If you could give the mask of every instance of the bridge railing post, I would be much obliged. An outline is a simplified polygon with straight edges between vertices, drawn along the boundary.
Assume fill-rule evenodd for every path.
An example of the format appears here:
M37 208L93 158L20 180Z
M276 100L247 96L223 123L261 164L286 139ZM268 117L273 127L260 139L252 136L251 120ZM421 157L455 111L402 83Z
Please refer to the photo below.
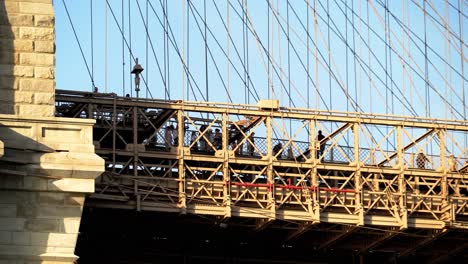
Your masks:
M408 218L406 202L406 191L405 170L406 170L403 158L403 154L402 131L402 127L398 125L396 131L397 135L396 139L397 151L397 167L399 168L398 183L398 190L399 196L398 203L399 211L398 211L400 223L400 229L408 229Z
M313 205L312 203L314 222L320 222L320 192L317 173L316 147L315 142L315 120L310 120L309 135L309 143L311 162L313 163L313 167L311 168L310 179L312 190L312 199Z
M138 107L134 105L133 110L133 171L134 181L133 179L134 185L134 194L136 197L136 210L139 211L141 210L141 196L139 192L138 175L138 162L139 158L138 147Z
M228 142L228 138L229 132L228 134L227 117L227 113L222 113L222 129L221 127L222 134L222 140L223 162L223 179L224 183L223 188L223 196L224 194L223 202L225 209L225 213L224 217L227 218L231 217L231 195L229 167L229 155L228 150L229 146Z
M178 200L178 208L180 208L180 212L185 215L186 211L186 181L184 165L184 149L185 137L184 111L179 109L177 112L177 125L178 129L177 131L179 140L178 141L177 151L178 159L178 191L179 195Z
M363 200L362 202L363 196L363 192L361 174L361 164L359 160L359 123L355 122L357 123L353 123L353 134L354 138L353 142L354 146L354 155L355 171L355 180L354 178L355 184L355 211L358 216L358 220L357 225L361 226L364 225L364 213Z
M272 116L267 116L265 122L266 120L266 130L267 154L268 160L267 177L267 181L272 187L269 192L268 195L270 214L271 212L270 218L275 220L276 216L276 212L275 193L275 189L273 175L273 163L272 140L273 133L272 126Z

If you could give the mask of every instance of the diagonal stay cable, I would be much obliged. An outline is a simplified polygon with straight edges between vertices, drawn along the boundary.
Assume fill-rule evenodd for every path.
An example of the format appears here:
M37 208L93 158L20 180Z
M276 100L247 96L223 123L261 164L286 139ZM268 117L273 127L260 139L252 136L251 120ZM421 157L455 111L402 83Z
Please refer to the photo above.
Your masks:
M66 4L64 0L62 0L62 2L68 17L68 19L72 28L73 32L81 53L82 58L84 62L88 73L92 83L92 87L93 91L95 87L95 84L93 76L91 72L87 61L84 55L84 54L80 41L78 37L73 23L70 15Z
M198 84L189 69L184 60L182 56L179 48L175 39L173 31L170 23L167 24L167 30L164 26L160 17L157 13L153 5L150 0L149 4L158 21L160 25L164 30L165 34L168 34L168 38L175 51L181 62L185 72L192 80L194 82L188 82L189 85L195 98L195 100L197 100L195 92L193 88L193 84L194 84L202 98L202 99L206 101L206 97L205 96L202 92ZM162 10L163 10L163 14L166 18L167 15L164 8L162 3L161 0L159 0L160 5ZM170 32L170 37L169 35Z
M136 63L136 59L130 46L125 36L121 26L118 21L112 8L108 0L105 0L114 20L126 45L132 59L133 59L134 63ZM147 83L143 75L141 78L145 84L146 85L146 89L148 89ZM153 98L150 92L151 99L152 98L153 100Z
M166 80L163 75L159 61L156 55L156 53L154 47L153 42L149 34L148 28L148 24L146 23L144 23L144 19L142 11L138 0L136 0L141 19L145 28L146 35L150 44L151 49L157 65L158 71L159 73L164 86L165 92L168 98L170 99L170 97Z
M224 25L225 29L228 33L229 40L230 40L237 56L243 68L243 69L247 76L244 78L240 77L245 85L247 86L250 94L254 96L256 100L259 100L259 95L251 79L250 75L244 62L240 56L237 46L233 40L231 34L228 30L226 23L223 17L220 12L215 0L213 0L213 3L217 12L219 17ZM240 75L238 71L229 57L225 54L228 59L230 64L235 70L238 75ZM254 95L250 90L250 87L248 86L249 82L251 84L254 91ZM218 42L214 36L210 29L208 29L211 35L215 38L216 42ZM224 49L223 52L224 54Z
M212 61L213 61L215 68L227 94L228 98L231 103L233 102L226 85L225 81L222 77L220 73L219 68L213 56L211 48L207 45L206 47ZM189 1L188 4L190 9L192 13L192 15L195 20L195 21L200 33L205 41L207 37L203 32L200 25L199 21L195 15L195 13L196 12L200 17L200 15L198 11L191 1ZM206 21L203 21L204 25L206 25ZM209 30L207 26L206 28L208 30ZM194 12L194 8L196 11Z

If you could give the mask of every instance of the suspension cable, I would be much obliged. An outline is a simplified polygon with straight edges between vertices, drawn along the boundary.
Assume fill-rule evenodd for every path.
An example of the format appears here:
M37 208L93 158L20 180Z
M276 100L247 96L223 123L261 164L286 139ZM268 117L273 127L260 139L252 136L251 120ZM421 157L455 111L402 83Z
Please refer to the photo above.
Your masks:
M94 91L95 84L93 75L90 70L88 63L85 56L80 42L78 37L73 23L66 4L64 0L62 0L62 3L64 7L67 14L68 19L71 26L76 40L79 47L82 58L84 62L89 76L92 84L93 90Z

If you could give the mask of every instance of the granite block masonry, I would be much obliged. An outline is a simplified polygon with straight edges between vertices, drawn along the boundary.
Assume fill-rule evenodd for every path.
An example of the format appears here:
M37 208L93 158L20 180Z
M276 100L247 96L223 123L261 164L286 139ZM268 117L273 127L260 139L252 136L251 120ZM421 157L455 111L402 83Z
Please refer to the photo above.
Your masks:
M95 120L63 118L54 118L55 92L55 20L52 0L0 0L0 240L0 263L73 263L78 257L74 254L83 206L86 194L94 192L94 179L104 171L104 161L95 154L92 139L92 127Z

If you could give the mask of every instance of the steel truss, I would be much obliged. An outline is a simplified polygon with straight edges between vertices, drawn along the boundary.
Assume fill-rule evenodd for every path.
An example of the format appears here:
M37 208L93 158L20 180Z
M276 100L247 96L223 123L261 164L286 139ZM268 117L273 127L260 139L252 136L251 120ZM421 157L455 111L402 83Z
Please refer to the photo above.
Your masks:
M460 138L468 137L468 122L462 121L376 115L371 114L317 111L307 109L267 108L261 106L137 99L118 97L113 94L99 94L65 91L56 91L57 116L95 118L94 139L97 153L106 160L106 171L96 182L96 190L91 203L96 206L208 215L214 215L224 219L235 217L257 218L259 230L276 219L300 224L300 230L292 234L291 239L319 222L354 226L380 226L395 230L411 228L443 229L448 228L466 228L468 221L468 177L465 165L468 150ZM366 248L370 248L394 236L390 232ZM326 131L326 138L319 142L315 137L318 130ZM456 170L447 162L450 154L455 154ZM424 166L418 165L418 152L424 153ZM209 135L217 129L222 136ZM341 237L337 236L330 239L330 245ZM167 132L172 124L175 132ZM345 232L352 232L353 228L347 228Z

